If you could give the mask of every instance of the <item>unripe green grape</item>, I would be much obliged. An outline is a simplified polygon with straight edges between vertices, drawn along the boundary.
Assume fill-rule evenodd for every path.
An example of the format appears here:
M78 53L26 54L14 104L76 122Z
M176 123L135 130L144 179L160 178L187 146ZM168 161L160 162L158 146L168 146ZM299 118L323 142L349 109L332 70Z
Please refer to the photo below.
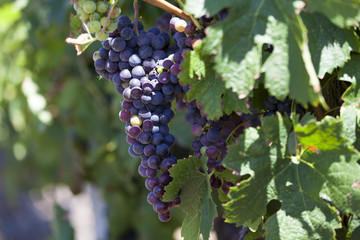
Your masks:
M79 11L77 10L81 7L77 4L75 4L73 5L74 9L74 10Z
M94 13L90 14L89 18L91 21L96 20L98 20L96 21L100 20L100 14L97 12L92 12Z
M89 18L89 14L88 14L81 8L79 8L78 11L78 15L79 15L81 20L84 22Z
M206 156L206 151L207 147L206 146L202 146L204 147L201 147L200 152L203 156Z
M78 0L77 3L78 5L82 7L84 3L84 0Z
M100 31L101 29L101 25L99 21L91 21L87 23L87 27L89 28L90 33L95 33Z
M100 41L104 41L109 37L109 33L106 31L104 31L100 36L98 39ZM96 37L98 37L99 33L98 34L97 32Z
M111 13L111 18L116 18L116 19L120 16L121 12L121 8L117 7L115 7Z
M94 52L93 57L93 61L95 61L101 58L99 55L99 51L95 51L97 52Z
M100 19L100 23L103 27L105 25L107 18L108 17L103 17Z
M97 3L97 11L101 13L103 13L107 12L108 8L108 4L105 2L101 1Z
M113 22L109 22L111 23L107 25L107 30L110 32L112 32L116 30L117 28L117 23Z
M96 3L92 1L85 1L83 5L83 8L85 12L89 14L93 13L96 9Z

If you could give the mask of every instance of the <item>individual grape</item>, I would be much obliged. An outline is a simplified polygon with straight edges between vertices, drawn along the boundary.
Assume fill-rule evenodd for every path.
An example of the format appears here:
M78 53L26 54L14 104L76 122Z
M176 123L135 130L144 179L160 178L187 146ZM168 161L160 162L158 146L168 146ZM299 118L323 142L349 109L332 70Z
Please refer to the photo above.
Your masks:
M163 84L165 84L169 83L170 79L170 74L167 72L164 72L160 73L158 77L158 81Z
M156 61L163 59L166 57L166 53L164 51L160 50L157 50L153 51L153 53L152 58Z
M111 49L108 54L110 60L114 62L119 62L120 60L119 53Z
M276 108L276 103L272 103L269 98L268 98L264 100L263 105L265 110L268 111L274 111Z
M214 159L218 156L219 152L217 147L215 146L209 146L206 150L206 154L208 158Z
M168 204L164 202L160 201L158 203L157 202L155 206L154 204L154 208L157 213L163 213L168 212Z
M174 18L171 18L170 23L171 28L175 29L175 26L176 22L180 21L180 18L176 17L172 17Z
M179 206L181 202L181 199L178 195L178 197L174 199L174 200L169 203L169 206L172 207L178 207Z
M97 4L96 10L98 11L96 12L105 13L106 13L108 9L108 7L109 7L107 3L102 1L99 1Z
M140 88L141 87L141 83L139 79L135 78L134 78L130 80L129 85L131 88L137 87Z
M89 15L89 19L92 21L96 20L97 21L101 20L100 19L100 14L97 12L93 12L93 13Z
M131 113L127 111L121 110L119 113L119 119L123 122L129 122L131 117Z
M132 126L139 126L139 128L142 124L142 121L140 117L136 115L133 115L131 118L130 122Z
M104 70L106 66L106 61L104 59L100 58L96 60L94 64L95 65L95 69L98 70Z
M196 141L193 141L192 145L192 149L195 151L200 151L200 150L202 146L201 142L198 140L194 140Z
M160 165L160 158L158 156L154 155L155 156L150 156L148 160L148 164L150 168L154 169L158 169Z
M142 59L146 59L152 56L153 52L152 48L150 46L146 45L139 48L139 54Z
M165 192L164 187L165 186L159 185L158 185L154 187L153 191L152 191L155 197L160 198L164 195Z
M160 125L159 128L159 132L163 135L165 136L166 135L169 133L169 127L165 125Z
M153 127L153 123L151 119L150 120L146 119L145 121L144 119L142 126L142 130L145 132L151 132Z
M134 53L132 49L127 47L128 48L126 48L122 51L121 51L119 56L121 61L125 62L129 62L129 59ZM128 69L130 67L129 65Z
M178 75L181 71L181 69L180 64L176 63L172 65L170 69L171 73L171 74L176 75Z
M140 56L137 54L132 54L129 59L129 63L131 67L135 67L139 65L141 65L142 61Z
M150 205L154 205L160 201L154 194L153 192L150 192L147 197L147 201Z
M144 133L141 133L138 139L140 143L141 142L143 144L148 144L152 141L152 137L153 138L151 134L147 132L142 132Z
M168 174L170 173L165 172L163 173L159 176L159 181L161 185L166 186L172 181L172 177Z
M128 135L127 134L126 140L129 145L133 145L136 141L136 139L132 138Z
M117 52L120 52L124 50L126 46L126 44L125 40L119 37L115 37L117 38L113 38L110 42L110 45L113 50Z
M165 157L169 154L170 150L169 151L169 146L165 144L161 144L157 146L156 149L156 155L158 155L160 157Z
M93 13L96 9L96 3L92 1L85 1L82 7L82 8L84 11L85 12L88 14L89 14Z
M126 27L122 29L120 33L121 37L125 40L127 41L128 40L132 39L134 35L134 33L132 29L133 28L127 27Z
M115 62L108 60L107 62L106 60L105 68L109 73L113 73L117 71L118 67L118 64Z
M136 154L140 154L139 155L143 153L144 145L139 142L135 142L133 145L133 150Z
M206 136L209 142L217 142L220 138L220 131L217 129L213 128L211 129L207 132Z
M128 133L130 137L135 138L135 139L139 137L138 136L141 134L141 128L138 126L133 126L129 129L129 133Z
M122 15L118 18L117 25L117 30L120 32L123 28L127 27L131 27L131 22L128 16L124 15Z
M146 75L145 71L141 65L137 66L135 66L132 70L131 72L133 77L138 78L144 77Z
M163 101L163 96L161 92L155 91L157 92L153 92L151 103L154 105L158 105L162 103Z
M148 177L146 175L146 169L140 165L138 168L138 172L140 176L144 177Z
M166 43L164 38L161 36L158 35L154 37L151 41L151 45L154 49L159 50L164 48Z
M126 40L126 43L127 47L133 48L135 51L137 47L137 37L138 36L134 35L133 36L130 40Z
M89 28L90 33L95 33L100 31L101 29L101 25L99 21L95 20L91 21L90 20L87 24L88 30Z
M125 82L130 81L132 78L131 72L127 69L124 69L120 71L120 79Z
M159 182L158 178L154 177L146 179L145 184L145 185L148 190L152 190L153 188L159 184Z
M153 143L155 145L160 145L162 143L163 139L163 138L162 134L158 133L157 133L153 134L152 144Z
M140 154L136 154L133 150L133 146L130 146L128 150L129 155L134 158L138 157L139 155Z
M164 143L168 145L169 146L173 146L175 143L175 137L171 134L169 134L165 136L164 139Z
M150 157L150 156L155 154L156 149L155 146L150 144L151 145L146 145L144 148L143 152L145 155L146 156Z
M134 99L133 103L134 107L136 107L138 109L143 109L145 106L140 99Z
M164 212L166 213L162 213L158 214L158 217L161 222L166 222L170 221L171 217L170 212Z
M196 26L191 22L188 24L187 24L186 28L185 26L184 33L187 35L193 35L196 31Z
M182 20L179 20L175 22L175 26L174 26L176 31L180 32L184 32L186 25L187 27L187 22L181 19Z
M150 97L152 96L142 95L141 97L141 101L145 104L149 104L150 103L152 98Z
M156 169L148 168L147 167L146 172L147 177L152 178L156 176L157 174L157 170Z
M161 32L160 31L157 27L152 27L148 29L148 33L152 33L156 35L157 35Z
M192 127L192 134L196 137L200 137L203 133L202 126L199 124L194 124Z
M216 177L215 177L214 173L210 178L210 183L211 187L216 188L214 189L220 188L220 187L222 183L221 179Z

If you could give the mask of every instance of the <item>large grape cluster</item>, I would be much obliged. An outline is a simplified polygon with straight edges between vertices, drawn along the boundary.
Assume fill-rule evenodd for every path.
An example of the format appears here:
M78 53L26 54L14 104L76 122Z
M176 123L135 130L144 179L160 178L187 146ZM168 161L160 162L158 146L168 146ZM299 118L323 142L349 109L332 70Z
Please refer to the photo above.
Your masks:
M109 1L95 0L79 0L73 5L76 11L82 22L86 25L90 32L95 34L99 38L100 42L108 38L110 32L114 31L116 28L116 20L120 15L121 9L118 7L114 7L111 13L110 19L107 23L107 17L111 8ZM107 29L100 35L99 35L104 25Z
M116 31L106 40L102 42L102 47L95 55L95 68L98 73L115 84L116 91L123 95L122 109L119 114L120 120L127 123L125 129L127 136L127 141L130 145L128 153L133 157L141 157L141 163L138 169L140 175L146 177L145 186L150 192L147 199L157 213L161 222L170 220L169 207L174 207L180 204L180 197L170 202L161 201L165 188L172 180L168 170L177 162L177 158L171 155L170 149L175 143L175 138L169 131L168 125L175 113L171 110L171 103L177 95L183 93L183 88L179 85L177 75L181 71L180 66L182 59L178 44L170 45L170 37L168 33L162 32L156 27L150 28L147 32L143 30L142 22L138 22L138 35L133 29L133 24L127 16L123 15L118 18Z

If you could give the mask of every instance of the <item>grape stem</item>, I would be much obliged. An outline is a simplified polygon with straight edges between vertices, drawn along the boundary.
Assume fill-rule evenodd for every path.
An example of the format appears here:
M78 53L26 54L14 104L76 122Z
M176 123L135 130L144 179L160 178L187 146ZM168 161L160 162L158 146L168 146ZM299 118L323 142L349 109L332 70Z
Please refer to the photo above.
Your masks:
M190 15L181 9L164 0L142 0L148 3L164 10L170 13L171 14L178 16L189 21L192 21L192 19ZM195 22L194 23L195 25Z
M241 127L248 122L264 114L266 112L261 112L259 113L254 115L245 121L235 127L231 132L226 139L226 143L228 143L232 135Z
M138 3L138 0L134 0L133 4L134 10L134 25L133 29L136 35L139 36L138 24L139 14L139 9L140 7Z
M110 20L112 12L114 9L118 0L115 0L108 13L107 18L103 27L100 32L96 38L97 41L99 38L104 32L107 26L107 25Z

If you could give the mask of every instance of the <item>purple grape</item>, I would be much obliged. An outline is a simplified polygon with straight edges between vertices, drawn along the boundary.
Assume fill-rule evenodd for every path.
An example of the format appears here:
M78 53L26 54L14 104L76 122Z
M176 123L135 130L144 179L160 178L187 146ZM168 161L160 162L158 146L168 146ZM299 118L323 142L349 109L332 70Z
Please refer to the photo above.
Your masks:
M150 178L154 178L157 174L157 170L152 168L147 168L146 171L146 176Z
M126 140L129 145L133 145L136 141L136 139L132 138L128 135L126 136Z
M141 133L141 128L138 126L131 126L128 133L130 137L135 138L135 139L138 138Z
M139 175L143 177L147 177L146 174L146 169L140 165L139 164L138 171Z
M148 120L144 120L142 125L142 129L143 131L148 133L152 131L153 126L153 122L152 121L147 119Z
M153 194L156 196L154 197L161 198L164 194L165 193L164 186L160 185L156 185L158 186L155 186L153 190Z
M151 145L146 145L144 148L143 152L145 155L146 156L150 157L150 156L155 154L155 146L150 144Z
M153 193L154 192L150 192L147 197L147 201L150 205L154 205L160 201Z
M166 222L170 221L171 217L170 212L164 212L166 213L162 213L158 214L158 217L161 222Z
M171 201L169 204L170 207L178 207L181 203L181 199L179 195L178 197Z
M153 188L159 184L159 182L158 178L154 177L153 178L149 178L147 180L146 178L145 185L148 190L152 190Z
M154 169L158 169L160 165L160 158L158 156L154 155L152 156L150 156L148 160L148 164L150 168Z
M123 122L129 122L131 117L131 113L127 111L123 110L122 109L119 113L119 119Z
M192 127L192 134L196 137L200 137L203 133L202 126L198 124L194 124Z
M206 153L207 157L212 159L216 159L216 158L219 153L219 152L216 146L210 146L206 149Z
M172 177L168 174L170 173L164 172L166 173L162 173L159 177L159 180L160 184L165 185L163 186L167 186L172 180Z

